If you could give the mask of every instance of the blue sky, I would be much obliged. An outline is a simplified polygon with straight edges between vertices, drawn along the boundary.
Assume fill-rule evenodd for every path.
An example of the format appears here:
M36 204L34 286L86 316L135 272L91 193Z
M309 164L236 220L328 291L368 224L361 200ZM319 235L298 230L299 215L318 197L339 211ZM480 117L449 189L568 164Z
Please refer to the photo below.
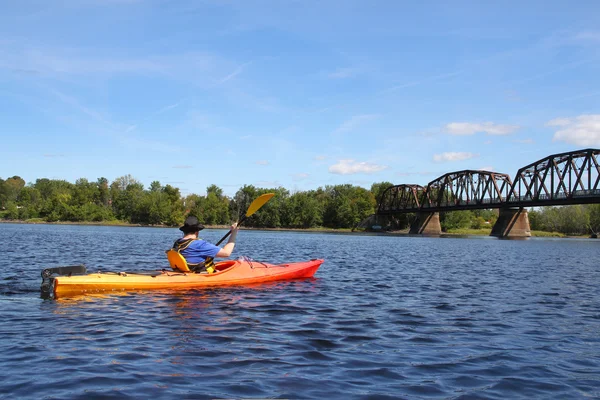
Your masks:
M600 146L600 3L596 1L451 1L361 1L93 0L35 1L2 1L0 16L0 178L18 175L30 182L42 177L67 180L109 178L130 174L148 186L153 179L179 187L183 194L202 193L213 183L232 196L243 183L263 187L283 186L291 191L312 189L329 184L351 183L369 188L373 182L414 183L423 185L445 173L465 169L487 169L514 175L519 168L553 153Z

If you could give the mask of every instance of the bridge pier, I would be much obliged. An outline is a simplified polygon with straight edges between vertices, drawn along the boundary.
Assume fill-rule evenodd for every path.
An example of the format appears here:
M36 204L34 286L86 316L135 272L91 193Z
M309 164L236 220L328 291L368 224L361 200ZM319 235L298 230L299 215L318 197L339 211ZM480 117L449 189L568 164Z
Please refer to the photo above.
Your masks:
M415 221L411 225L410 229L409 234L438 235L442 234L440 220L438 212L417 212Z
M520 208L503 208L499 209L499 217L492 229L490 236L503 237L531 237L530 226L528 216L528 211L524 208Z

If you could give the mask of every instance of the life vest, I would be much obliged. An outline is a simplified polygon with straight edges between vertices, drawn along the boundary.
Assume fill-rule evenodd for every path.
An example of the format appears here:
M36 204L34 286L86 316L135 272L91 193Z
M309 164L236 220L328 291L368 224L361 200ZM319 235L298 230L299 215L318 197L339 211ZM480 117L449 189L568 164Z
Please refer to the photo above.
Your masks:
M183 241L176 240L171 249L166 252L169 263L173 270L183 272L201 272L206 271L209 273L214 273L216 269L215 268L214 260L209 257L203 262L196 264L189 264L185 258L181 253L181 251L187 248L193 241L201 239L187 239Z

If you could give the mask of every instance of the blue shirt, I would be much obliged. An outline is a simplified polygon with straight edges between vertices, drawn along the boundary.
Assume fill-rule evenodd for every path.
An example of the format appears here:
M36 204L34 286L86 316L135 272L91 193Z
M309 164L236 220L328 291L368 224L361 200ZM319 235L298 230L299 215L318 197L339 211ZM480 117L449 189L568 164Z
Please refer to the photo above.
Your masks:
M219 247L212 244L201 239L192 241L188 247L182 250L181 250L180 254L184 256L188 264L198 264L205 261L209 257L215 258L220 249ZM183 240L179 239L178 242Z

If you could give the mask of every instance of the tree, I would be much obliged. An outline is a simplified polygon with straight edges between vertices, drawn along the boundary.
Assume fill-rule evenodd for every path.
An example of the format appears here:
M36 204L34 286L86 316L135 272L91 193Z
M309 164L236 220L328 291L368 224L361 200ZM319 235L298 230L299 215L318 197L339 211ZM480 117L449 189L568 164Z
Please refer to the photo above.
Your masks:
M150 185L150 192L157 192L161 190L162 188L160 182L155 180L156 181L152 181Z
M372 184L370 190L374 197L378 205L380 203L381 197L386 189L392 186L395 186L391 183L386 181L385 182L375 183Z
M443 232L451 229L460 229L469 228L471 225L472 215L473 215L471 211L452 211L440 214L440 222Z
M140 207L144 194L143 184L136 180L129 175L117 178L111 185L110 188L112 201L112 205L115 216L119 219L128 221L134 223L140 222L143 218L143 216L139 215Z
M321 202L318 199L315 191L311 191L307 192L298 192L292 195L289 200L291 218L287 226L298 228L311 228L319 226L322 224L322 220L323 210Z
M591 204L586 206L589 214L589 227L591 231L591 233L595 234L599 234L600 232L600 204Z
M375 212L376 201L374 195L366 189L348 184L342 185L326 186L324 192L326 199L323 220L323 225L333 228L353 228L361 221Z
M110 206L110 192L107 178L102 177L98 179L96 184L97 186L97 192L94 198L96 204L106 207Z
M25 185L25 181L21 177L17 176L13 176L1 182L0 189L0 206L5 206L9 202L16 202L18 198L20 192Z

